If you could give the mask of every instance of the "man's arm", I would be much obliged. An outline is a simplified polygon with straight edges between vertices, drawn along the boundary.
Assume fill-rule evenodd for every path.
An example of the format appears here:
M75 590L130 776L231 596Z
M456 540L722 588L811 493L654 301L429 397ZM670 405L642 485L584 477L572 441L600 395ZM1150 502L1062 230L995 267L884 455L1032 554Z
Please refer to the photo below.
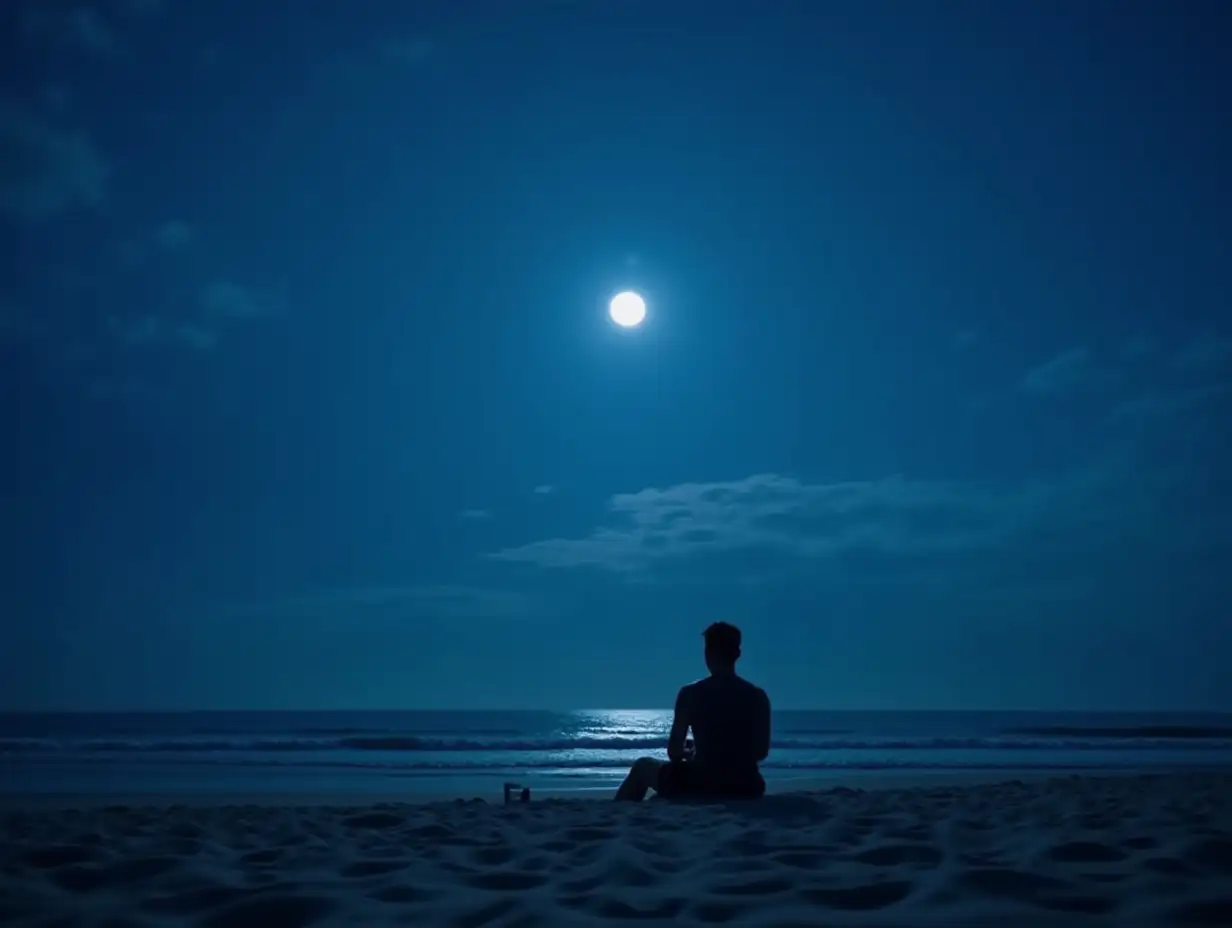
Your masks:
M754 732L754 750L757 762L765 760L769 753L771 742L771 708L768 696L763 690L760 695L759 706L756 719L756 728Z
M676 699L673 721L669 737L667 751L669 760L679 762L685 759L685 743L690 724L689 711L688 686L680 690Z

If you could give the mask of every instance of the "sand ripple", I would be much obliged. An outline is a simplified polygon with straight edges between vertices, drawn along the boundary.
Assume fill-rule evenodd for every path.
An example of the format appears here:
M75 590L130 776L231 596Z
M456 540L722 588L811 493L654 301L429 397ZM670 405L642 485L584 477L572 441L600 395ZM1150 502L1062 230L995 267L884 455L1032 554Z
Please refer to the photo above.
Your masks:
M1232 777L1176 774L1171 776L1086 778L925 789L830 790L713 806L623 805L599 801L546 801L507 807L477 802L339 807L242 806L9 811L0 815L0 923L7 925L192 925L207 928L297 928L312 925L567 926L636 921L653 924L1033 926L1232 926Z

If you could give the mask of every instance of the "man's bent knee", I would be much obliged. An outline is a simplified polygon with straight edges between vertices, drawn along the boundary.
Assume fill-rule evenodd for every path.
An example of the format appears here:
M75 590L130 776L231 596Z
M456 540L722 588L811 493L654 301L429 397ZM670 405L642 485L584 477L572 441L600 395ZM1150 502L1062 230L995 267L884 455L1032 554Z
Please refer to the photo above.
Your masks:
M652 778L657 777L659 770L662 766L662 762L652 757L642 757L635 761L630 771L640 778Z

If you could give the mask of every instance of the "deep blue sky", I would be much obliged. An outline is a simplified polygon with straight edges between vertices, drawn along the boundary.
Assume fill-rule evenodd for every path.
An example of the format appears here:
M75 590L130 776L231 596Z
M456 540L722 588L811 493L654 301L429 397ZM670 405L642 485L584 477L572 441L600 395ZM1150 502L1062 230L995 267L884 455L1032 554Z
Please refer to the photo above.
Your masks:
M0 378L2 392L0 708L665 706L700 668L700 630L721 617L746 629L746 669L782 708L1232 708L1229 435L1232 377L1232 198L1223 176L1232 154L1227 4L903 2L326 4L97 0L6 4L0 12ZM633 335L613 331L603 302L620 285L645 293L652 318Z

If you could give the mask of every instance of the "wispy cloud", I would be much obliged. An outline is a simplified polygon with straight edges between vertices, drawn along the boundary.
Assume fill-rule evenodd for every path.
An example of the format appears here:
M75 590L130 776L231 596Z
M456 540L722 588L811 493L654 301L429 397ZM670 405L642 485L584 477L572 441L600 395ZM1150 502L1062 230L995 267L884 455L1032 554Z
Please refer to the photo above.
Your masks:
M0 297L0 344L22 343L36 340L44 334L38 318L24 305L16 301Z
M1055 395L1065 393L1076 387L1087 373L1089 354L1085 348L1071 348L1029 371L1020 382L1022 392L1034 395Z
M976 330L972 329L963 329L955 333L954 338L954 347L959 351L964 351L972 348L979 342L980 336Z
M212 283L205 287L201 295L201 306L204 311L212 316L236 319L247 319L273 316L282 314L286 308L285 296L277 293L261 292L225 280Z
M74 207L95 206L103 200L109 171L107 166L85 133L68 131L52 126L29 112L10 104L0 103L0 213L21 221L37 221L46 220Z
M119 47L115 34L97 10L85 5L61 8L45 3L33 3L28 5L22 16L22 30L27 39L41 44L57 46L103 57L110 57L118 53Z
M1232 338L1226 338L1209 333L1195 339L1178 352L1175 359L1176 366L1185 371L1203 374L1208 374L1232 368Z
M404 36L385 39L379 46L380 57L389 64L402 65L421 65L437 52L436 44L426 36Z
M1125 340L1120 347L1120 352L1123 357L1129 360L1136 360L1144 358L1150 355L1155 351L1156 343L1151 337L1139 334Z
M611 524L599 526L583 537L540 540L494 553L494 559L553 568L593 567L618 572L639 571L659 562L722 552L762 550L809 560L860 552L899 556L965 553L1006 543L1055 521L1097 521L1104 516L1073 502L1093 503L1103 475L1087 474L1063 480L1000 484L910 480L898 477L874 481L820 484L774 474L762 474L731 482L691 483L615 496L610 500Z
M193 242L193 228L186 222L182 220L171 220L164 223L157 229L155 237L159 246L168 251L177 251L186 248Z
M535 487L533 491L535 495L549 495L553 493L555 488L551 485L544 484Z
M146 348L170 344L177 344L199 352L208 351L217 345L217 336L206 328L190 323L177 323L148 314L130 317L110 316L107 321L108 329L118 345L131 349Z
M208 351L216 346L218 339L214 333L194 325L186 324L175 327L172 337L177 341L196 351Z
M108 318L108 328L114 337L123 344L130 347L142 346L151 344L158 340L163 333L163 325L160 319L151 315L144 315L131 318L112 316Z
M119 9L125 13L136 16L152 16L164 12L166 8L166 0L116 0Z
M172 219L132 237L122 240L116 247L116 254L121 262L133 268L145 266L150 259L157 257L159 253L173 253L186 251L193 243L195 237L193 227L184 220Z
M492 513L486 510L480 509L468 509L460 512L459 517L462 521L471 522L475 522L490 521L493 517Z
M1232 395L1232 386L1225 384L1217 384L1210 386L1170 391L1159 391L1151 392L1118 405L1113 412L1114 419L1144 421L1165 419L1196 410Z
M1145 375L1150 379L1138 385L1137 395L1114 407L1112 414L1114 419L1141 423L1161 421L1202 411L1214 406L1232 395L1232 340L1209 331L1170 352L1158 352L1153 342L1148 351L1125 351L1126 356L1142 358L1147 352L1159 354L1158 362Z

